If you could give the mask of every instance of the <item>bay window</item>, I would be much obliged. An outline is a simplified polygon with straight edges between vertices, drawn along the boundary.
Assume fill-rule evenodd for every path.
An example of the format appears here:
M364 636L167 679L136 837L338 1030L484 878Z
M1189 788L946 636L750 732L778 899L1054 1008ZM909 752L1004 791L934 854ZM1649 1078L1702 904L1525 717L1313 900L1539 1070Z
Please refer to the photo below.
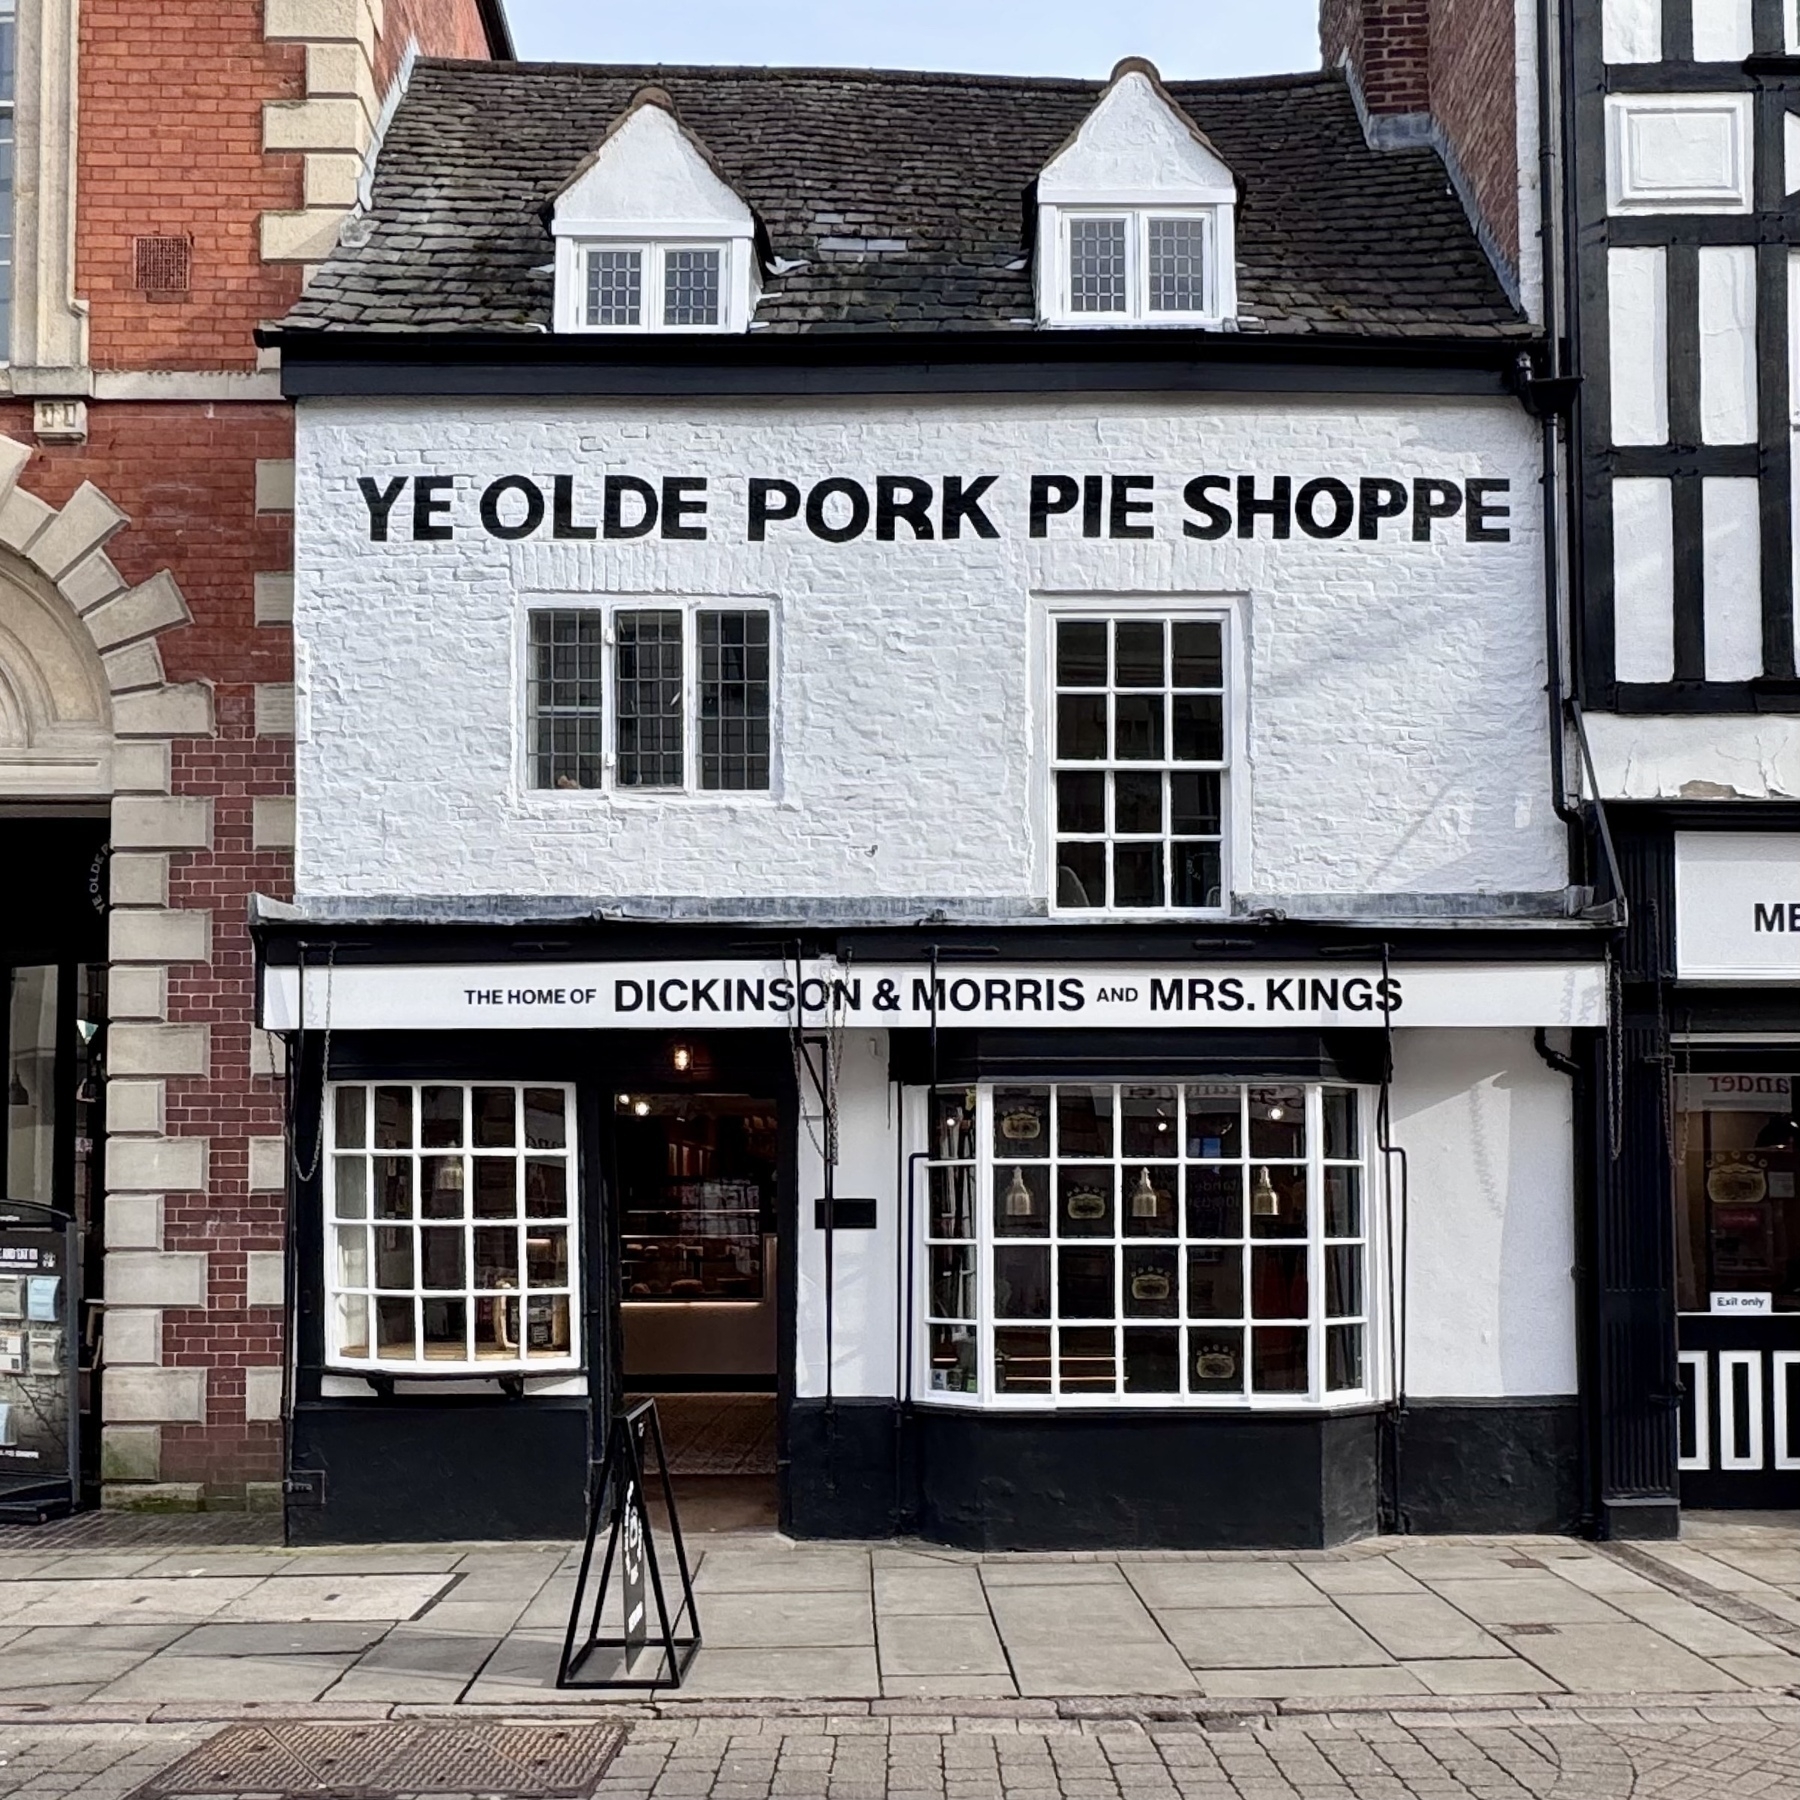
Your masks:
M1371 1385L1370 1174L1364 1141L1369 1100L1362 1089L1328 1083L996 1084L932 1093L923 1192L918 1196L917 1299L922 1316L914 1391L930 1402L1003 1406L1320 1406L1368 1397Z
M407 1083L335 1084L327 1091L325 1163L327 1363L330 1367L396 1372L504 1374L580 1366L574 1091L562 1085Z

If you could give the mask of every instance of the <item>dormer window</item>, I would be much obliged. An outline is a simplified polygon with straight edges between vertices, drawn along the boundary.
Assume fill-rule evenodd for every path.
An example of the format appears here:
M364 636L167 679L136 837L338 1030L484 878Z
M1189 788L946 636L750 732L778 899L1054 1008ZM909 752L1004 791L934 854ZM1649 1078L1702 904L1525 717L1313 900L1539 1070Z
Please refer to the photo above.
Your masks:
M1038 281L1041 317L1049 324L1071 326L1144 325L1224 326L1235 316L1235 180L1211 145L1168 96L1150 65L1134 59L1119 65L1094 111L1038 178Z
M732 261L732 245L635 244L626 246L590 244L578 251L585 265L585 313L580 325L587 330L719 330L725 325L728 275Z
M1210 294L1212 220L1205 213L1063 211L1066 309L1071 318L1204 323L1218 316Z
M556 321L559 332L740 332L747 331L760 284L754 215L725 179L707 151L678 123L668 94L653 87L642 91L553 203L552 230L556 240Z

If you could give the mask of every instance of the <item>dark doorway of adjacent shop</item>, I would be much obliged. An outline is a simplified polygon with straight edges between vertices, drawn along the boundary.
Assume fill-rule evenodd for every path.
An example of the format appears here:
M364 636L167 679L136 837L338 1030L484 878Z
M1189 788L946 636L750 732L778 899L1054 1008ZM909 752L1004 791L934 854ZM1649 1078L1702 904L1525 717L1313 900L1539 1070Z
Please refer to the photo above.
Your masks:
M92 1499L98 1476L99 1309L101 1262L107 988L106 818L0 817L0 863L10 878L0 888L0 1045L7 1091L6 1132L0 1143L0 1199L51 1207L78 1229L80 1304L74 1315L50 1303L50 1290L19 1276L0 1278L0 1506L27 1503L36 1473L67 1457L67 1424L53 1424L50 1398L74 1361L79 1488ZM44 1216L16 1206L0 1212L43 1225Z
M700 1530L773 1526L777 1517L776 1448L779 1103L772 1097L739 1092L641 1089L617 1092L613 1102L613 1155L625 1387L630 1394L654 1394L687 1528ZM671 1052L673 1073L705 1080L704 1049L678 1045Z

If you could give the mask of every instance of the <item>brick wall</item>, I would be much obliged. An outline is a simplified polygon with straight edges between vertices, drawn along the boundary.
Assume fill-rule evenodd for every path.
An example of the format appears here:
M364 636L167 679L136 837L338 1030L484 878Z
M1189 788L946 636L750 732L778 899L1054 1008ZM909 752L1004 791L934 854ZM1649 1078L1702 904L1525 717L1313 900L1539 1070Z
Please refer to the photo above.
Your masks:
M1334 68L1346 54L1357 75L1369 110L1376 114L1422 112L1430 108L1429 38L1432 25L1432 0L1323 0L1320 18L1321 44L1325 66Z
M90 354L95 368L241 369L255 366L254 327L286 311L301 290L298 265L263 263L258 246L261 213L301 205L302 156L262 151L264 101L300 99L305 87L305 52L299 44L265 42L261 0L84 0L81 10L77 289L91 305ZM186 301L150 300L134 287L133 238L141 234L193 237L192 289Z
M377 85L383 93L392 79L409 40L417 39L422 53L435 56L485 60L490 54L487 37L475 0L386 0L383 30L376 62Z

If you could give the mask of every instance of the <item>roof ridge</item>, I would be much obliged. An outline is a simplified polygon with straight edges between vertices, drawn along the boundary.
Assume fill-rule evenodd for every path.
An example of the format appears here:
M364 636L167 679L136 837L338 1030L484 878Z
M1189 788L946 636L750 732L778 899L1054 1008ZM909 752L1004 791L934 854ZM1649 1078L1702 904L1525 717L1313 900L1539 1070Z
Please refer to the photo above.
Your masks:
M944 71L841 66L577 62L573 61L500 61L420 56L416 68L508 77L554 73L610 80L702 77L723 80L764 80L775 79L873 82L895 85L1016 88L1020 90L1083 93L1104 91L1109 78L1025 75L972 71ZM1343 87L1346 81L1340 69L1320 69L1213 78L1164 78L1168 89L1193 91L1236 90L1313 85Z

